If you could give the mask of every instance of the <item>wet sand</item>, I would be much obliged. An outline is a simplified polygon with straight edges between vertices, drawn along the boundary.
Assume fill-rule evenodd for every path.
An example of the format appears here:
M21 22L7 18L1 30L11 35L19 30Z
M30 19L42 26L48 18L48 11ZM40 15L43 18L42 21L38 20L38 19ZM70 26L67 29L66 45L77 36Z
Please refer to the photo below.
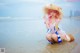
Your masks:
M46 39L45 37L46 35L46 30L45 26L43 22L43 20L34 20L20 19L16 19L4 20L0 20L0 48L5 48L5 53L80 53L80 37L79 39L80 35L79 37L80 33L80 19L64 18L60 24L60 27L68 34L73 34L74 38L75 36L75 41L71 42L63 42L59 44L56 43L52 45L50 44L49 43Z

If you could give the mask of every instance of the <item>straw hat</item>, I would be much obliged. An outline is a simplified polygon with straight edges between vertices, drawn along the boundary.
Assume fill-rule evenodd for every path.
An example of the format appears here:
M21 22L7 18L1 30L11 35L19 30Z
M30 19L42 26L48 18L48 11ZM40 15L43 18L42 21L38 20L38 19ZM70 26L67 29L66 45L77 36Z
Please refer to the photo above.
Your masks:
M49 4L44 7L44 11L47 15L49 9L56 10L60 12L62 15L61 11L62 13L61 9L62 10L60 7L52 4Z

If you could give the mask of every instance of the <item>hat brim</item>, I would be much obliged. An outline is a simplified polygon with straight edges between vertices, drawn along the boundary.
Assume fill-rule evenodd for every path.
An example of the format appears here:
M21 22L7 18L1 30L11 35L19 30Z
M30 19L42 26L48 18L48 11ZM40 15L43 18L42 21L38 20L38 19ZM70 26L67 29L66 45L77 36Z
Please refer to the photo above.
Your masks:
M50 9L59 11L61 14L61 10L63 10L58 6L51 4L47 5L44 7L44 11L46 14L49 9Z

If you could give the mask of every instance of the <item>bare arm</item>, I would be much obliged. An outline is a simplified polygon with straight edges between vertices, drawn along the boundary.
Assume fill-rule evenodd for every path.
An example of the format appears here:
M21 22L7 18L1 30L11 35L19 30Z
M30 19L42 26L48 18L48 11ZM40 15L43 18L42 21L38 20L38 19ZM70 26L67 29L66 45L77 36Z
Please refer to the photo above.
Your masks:
M55 22L55 27L57 31L59 27L58 26L61 20L62 19L57 19L56 24Z
M45 23L47 28L49 28L49 22L47 18L46 19L46 15L42 18L44 19L44 23Z

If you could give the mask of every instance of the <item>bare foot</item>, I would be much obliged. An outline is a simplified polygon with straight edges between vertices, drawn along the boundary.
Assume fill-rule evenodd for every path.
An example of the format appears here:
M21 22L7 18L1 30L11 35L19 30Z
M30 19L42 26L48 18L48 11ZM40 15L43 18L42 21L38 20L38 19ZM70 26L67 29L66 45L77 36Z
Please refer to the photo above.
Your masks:
M69 43L70 42L74 41L74 38L72 34L69 34L70 39Z

